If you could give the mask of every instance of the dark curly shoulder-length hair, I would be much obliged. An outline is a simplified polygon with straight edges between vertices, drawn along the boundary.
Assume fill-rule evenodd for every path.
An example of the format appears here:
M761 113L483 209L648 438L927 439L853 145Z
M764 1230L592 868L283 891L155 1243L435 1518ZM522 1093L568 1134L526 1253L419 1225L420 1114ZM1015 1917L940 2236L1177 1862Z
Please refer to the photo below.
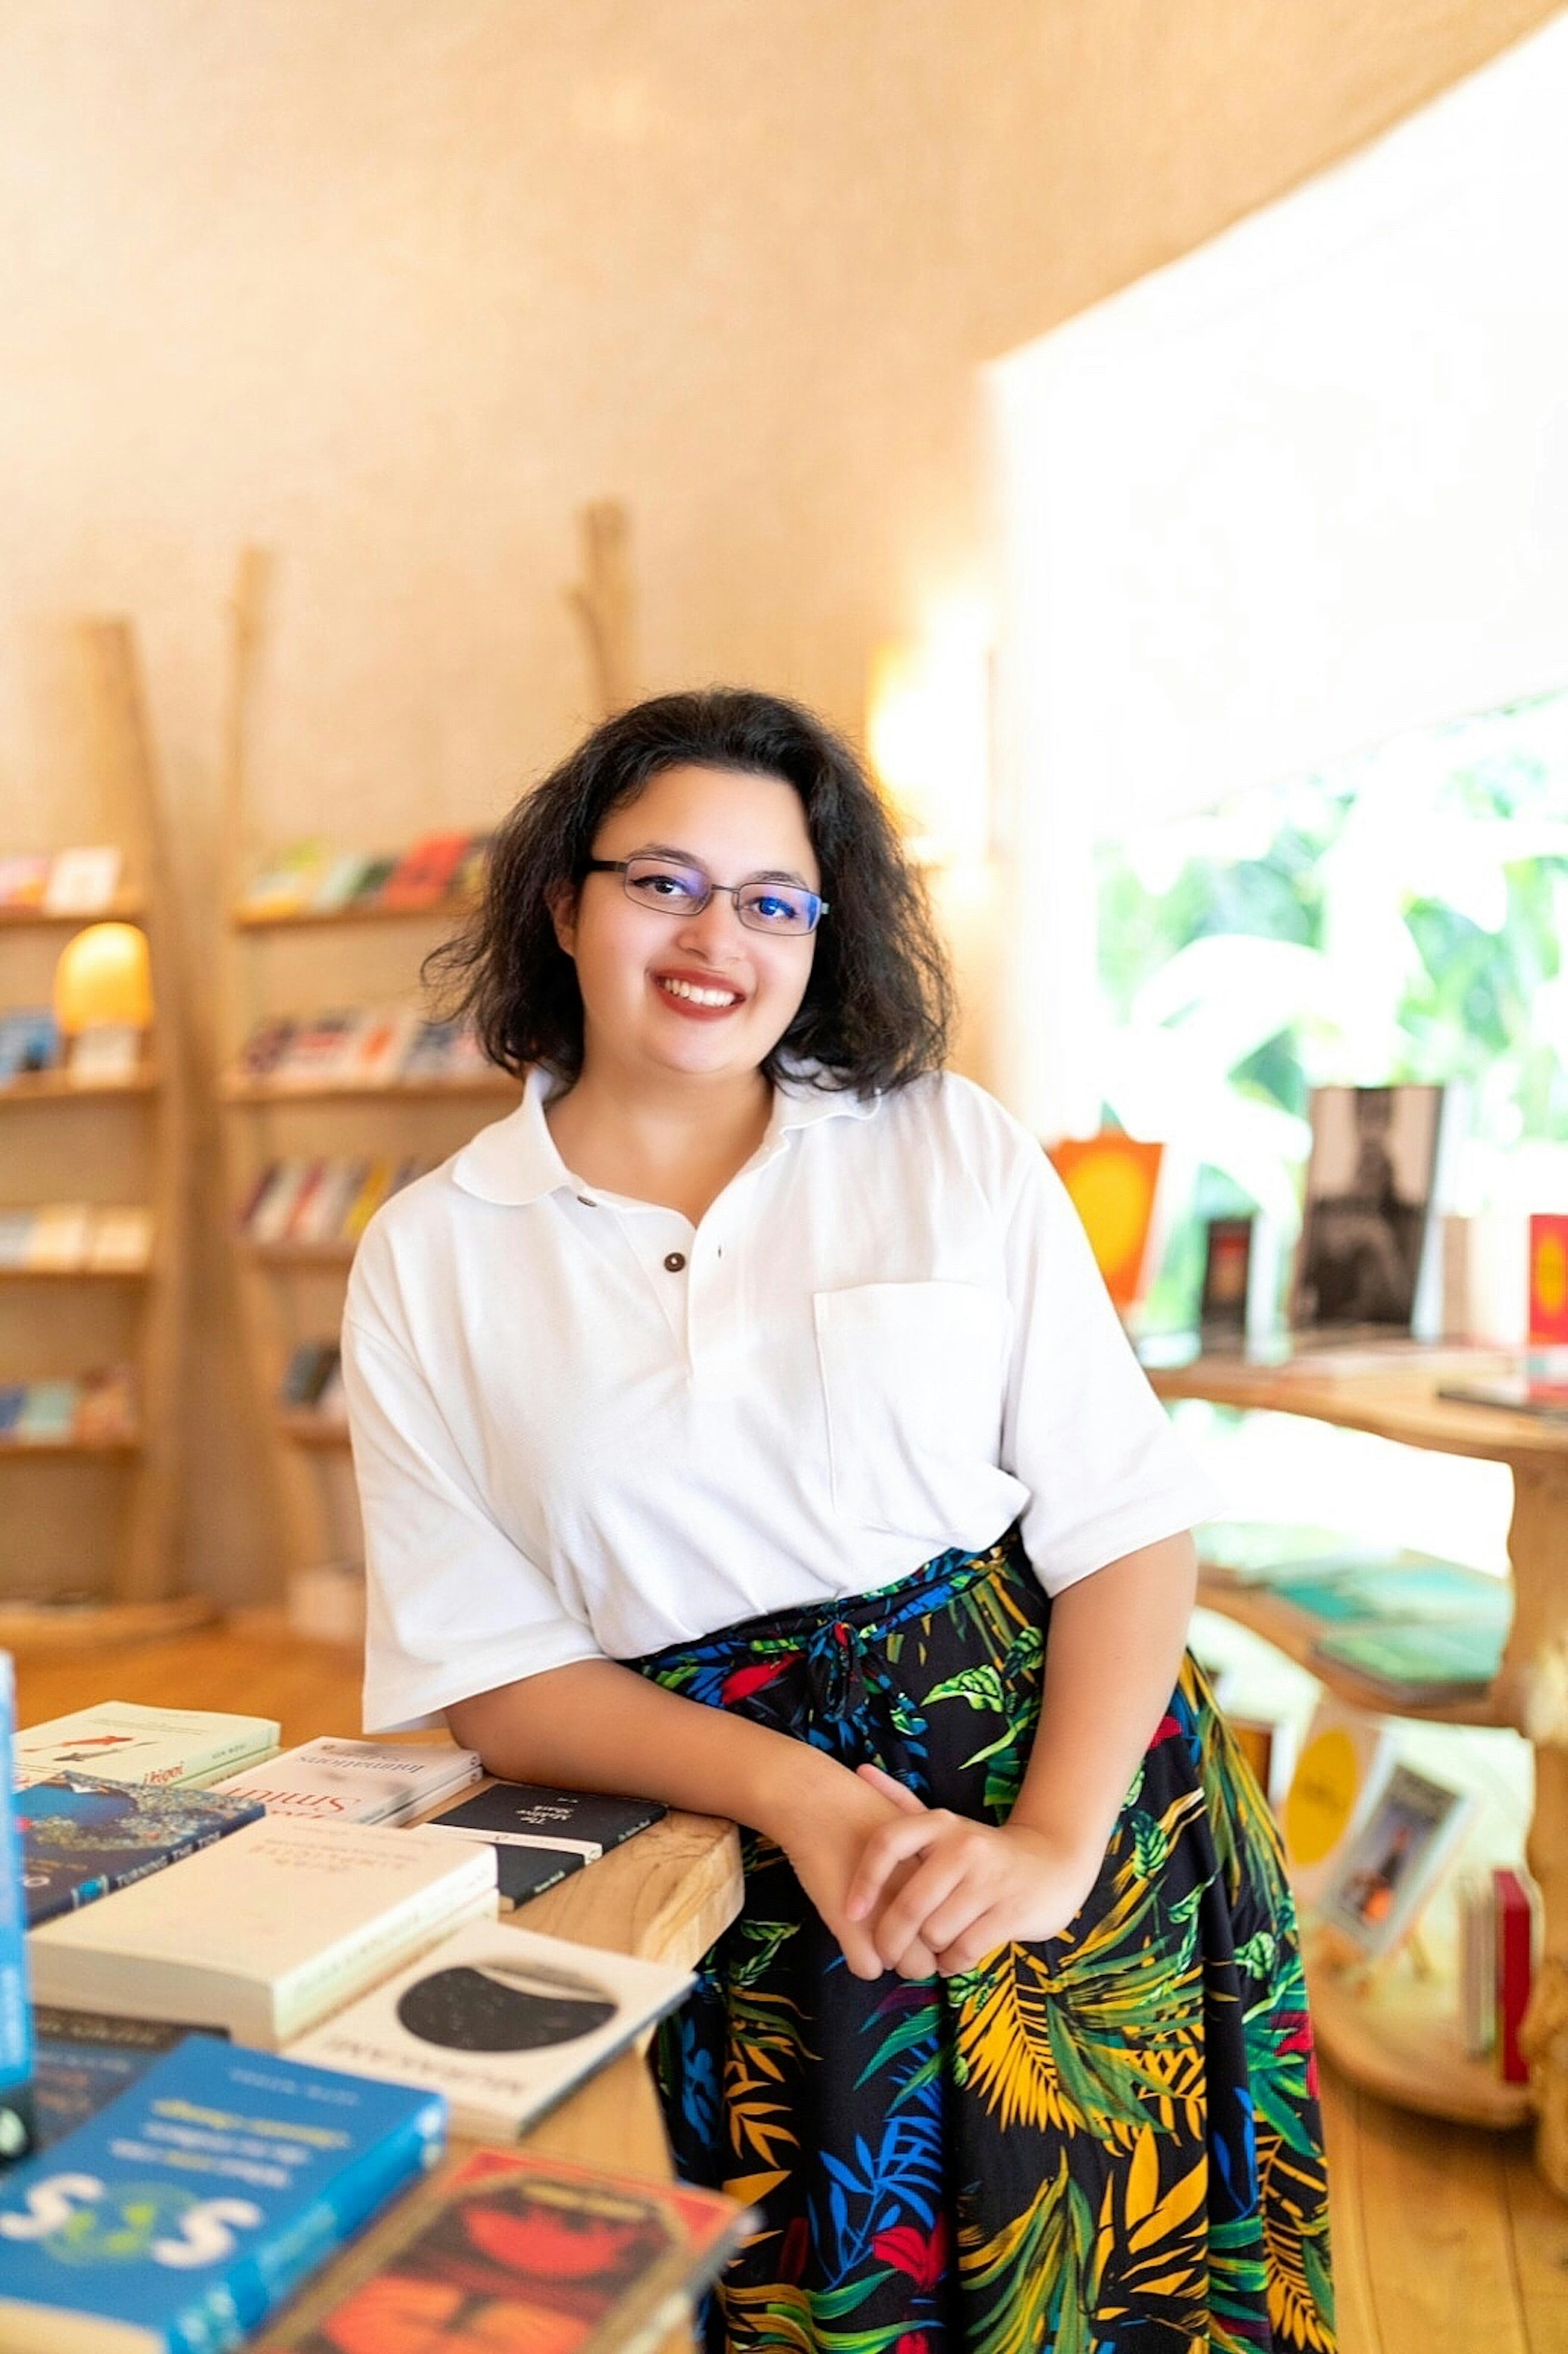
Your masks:
M758 773L785 780L799 793L830 910L819 928L810 984L800 1010L763 1068L771 1079L807 1067L815 1083L833 1089L882 1090L901 1087L944 1062L954 1004L949 971L923 888L881 799L851 748L813 713L789 700L753 690L714 689L658 695L608 719L515 806L493 841L483 898L465 929L426 960L447 1012L467 1016L492 1062L515 1074L537 1063L569 1085L582 1069L583 1013L574 963L556 942L551 902L583 883L598 830L609 811L633 801L660 772L687 765Z

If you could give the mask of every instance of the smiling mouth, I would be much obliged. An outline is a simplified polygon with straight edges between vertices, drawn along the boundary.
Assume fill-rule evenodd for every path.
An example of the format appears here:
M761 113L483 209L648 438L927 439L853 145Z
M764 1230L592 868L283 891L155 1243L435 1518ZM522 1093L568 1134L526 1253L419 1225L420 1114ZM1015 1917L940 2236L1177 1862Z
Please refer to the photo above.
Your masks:
M683 1001L708 1009L726 1010L742 1002L738 992L719 987L705 987L676 978L656 976L657 986L662 991Z

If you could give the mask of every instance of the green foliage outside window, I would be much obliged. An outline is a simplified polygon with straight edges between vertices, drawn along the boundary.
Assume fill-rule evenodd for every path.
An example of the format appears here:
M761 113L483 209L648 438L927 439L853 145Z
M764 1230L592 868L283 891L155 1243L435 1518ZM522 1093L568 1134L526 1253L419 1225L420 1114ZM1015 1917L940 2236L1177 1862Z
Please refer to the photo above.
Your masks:
M1406 736L1303 779L1102 849L1099 876L1099 960L1106 1015L1106 1113L1132 1133L1166 1138L1173 1219L1146 1319L1156 1329L1192 1321L1200 1278L1202 1220L1229 1212L1264 1211L1287 1239L1298 1225L1308 1090L1314 1084L1464 1079L1472 1101L1465 1207L1480 1206L1500 1158L1524 1142L1568 1144L1568 692Z

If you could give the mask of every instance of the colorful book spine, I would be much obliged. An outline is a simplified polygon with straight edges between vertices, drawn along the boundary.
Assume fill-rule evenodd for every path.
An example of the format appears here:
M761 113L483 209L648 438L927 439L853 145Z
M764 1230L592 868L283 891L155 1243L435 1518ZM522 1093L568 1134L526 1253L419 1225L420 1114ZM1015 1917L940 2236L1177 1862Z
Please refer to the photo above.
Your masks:
M33 2042L26 1941L26 1921L20 1834L12 1797L11 1763L16 1721L14 1670L10 1655L0 1651L0 2165L24 2155L32 2138Z
M1499 2074L1506 2084L1525 2084L1529 2080L1529 2065L1520 2043L1520 2032L1531 1989L1538 1935L1539 1901L1532 1885L1518 1869L1504 1866L1493 1870L1493 1888L1496 1948L1496 2044Z

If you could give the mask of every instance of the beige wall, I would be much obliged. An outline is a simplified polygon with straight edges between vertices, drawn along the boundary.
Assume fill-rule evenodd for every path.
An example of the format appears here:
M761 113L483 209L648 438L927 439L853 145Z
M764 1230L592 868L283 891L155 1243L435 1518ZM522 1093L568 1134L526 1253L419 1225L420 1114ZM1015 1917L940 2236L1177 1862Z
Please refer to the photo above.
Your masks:
M261 830L281 836L323 822L350 841L489 815L586 717L587 677L561 590L574 570L573 509L599 493L626 498L634 515L644 684L726 677L775 682L857 726L872 645L916 623L927 598L980 573L984 539L975 367L1196 242L1363 140L1552 13L1537 0L0 0L0 783L8 843L90 835L80 728L55 625L72 610L125 610L141 626L194 949L213 970L224 601L240 543L272 546L281 564L256 748ZM262 1585L270 1546L231 1394L232 1322L216 1228L204 1241L192 1575L227 1595Z

